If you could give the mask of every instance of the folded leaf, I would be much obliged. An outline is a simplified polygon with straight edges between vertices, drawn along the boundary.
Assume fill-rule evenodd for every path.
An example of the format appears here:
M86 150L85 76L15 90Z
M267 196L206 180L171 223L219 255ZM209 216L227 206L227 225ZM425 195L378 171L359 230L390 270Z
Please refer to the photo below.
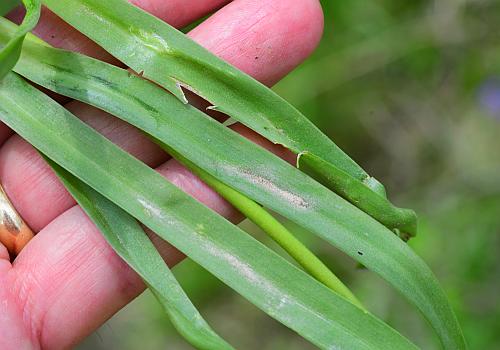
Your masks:
M60 106L48 97L13 74L9 74L0 83L0 119L55 162L99 192L183 252L264 311L323 349L412 349L416 348L407 339L369 313L363 311L335 293L261 244L241 230L196 201L168 182L160 175L110 142Z

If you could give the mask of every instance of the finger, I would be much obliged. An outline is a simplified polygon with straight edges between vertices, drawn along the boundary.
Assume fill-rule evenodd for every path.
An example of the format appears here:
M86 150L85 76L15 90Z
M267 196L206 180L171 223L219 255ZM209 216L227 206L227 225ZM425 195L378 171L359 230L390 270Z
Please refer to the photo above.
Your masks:
M25 321L22 314L19 311L18 305L12 301L12 296L9 289L5 286L12 286L12 278L10 262L7 260L0 260L0 324L2 325L0 328L0 349L36 349L38 346L36 339L34 342L32 335L25 327Z
M40 334L42 347L51 348L67 347L76 342L95 328L141 291L143 287L135 275L126 268L117 267L119 259L112 253L105 253L107 247L103 242L99 243L97 231L92 231L78 219L77 209L69 209L71 214L67 219L67 224L61 221L66 218L66 214L57 218L39 234L21 254L16 261L14 269L18 275L29 274L29 278L23 282L24 288L34 291L29 302L20 301L27 313L34 315L33 326L35 334ZM301 30L293 30L297 26L303 30L306 22L311 26L310 31L320 31L315 27L321 24L319 8L316 2L309 0L295 1L293 10L288 6L289 2L284 0L276 1L271 4L263 0L260 6L253 6L254 2L237 1L220 11L225 11L228 21L238 11L245 10L245 3L250 4L253 11L269 8L266 15L256 24L247 19L242 23L252 26L238 33L240 38L233 38L233 45L245 45L249 35L259 35L264 38L274 30L293 36L295 42L301 41ZM169 163L160 170L175 183L190 191L194 191L197 197L208 199L213 206L216 200L206 194L206 188L192 184L190 174L177 175L184 169L175 167L173 163ZM62 235L56 227L66 228L71 223L79 223L80 230L81 240L73 240L73 234L66 235L59 240L58 236ZM296 10L303 13L315 14L316 16L290 22L288 20L295 17L289 12ZM245 66L243 61L254 57L246 55L236 55L236 57L229 56L233 64ZM216 21L213 27L208 23L203 25L207 31L213 30L211 35L217 35L218 27ZM280 65L287 55L286 51L273 57L281 58L276 61L266 60ZM216 209L231 209L222 201L215 205ZM267 68L254 70L264 79ZM287 27L288 31L266 26L269 24ZM53 296L49 302L44 302L48 290ZM60 280L71 278L71 288ZM246 10L249 19L256 14ZM273 45L273 40L267 40L267 44ZM52 256L56 255L60 257L52 261ZM224 57L224 50L218 53ZM287 46L282 46L281 49L287 50ZM53 250L47 252L51 245ZM311 6L317 10L312 12ZM308 41L304 46L312 44ZM277 6L281 11L276 11ZM83 255L78 255L81 250Z
M188 34L195 40L221 58L231 63L241 70L267 85L273 85L304 60L316 47L322 35L323 29L323 16L321 6L317 0L283 1L270 1L264 5L262 0L235 1L213 15Z
M60 214L74 205L75 201L60 182L40 155L33 147L17 135L13 135L0 150L0 181L13 204L28 225L33 231L37 232ZM86 105L72 103L67 107L72 112L109 139L148 165L154 167L160 164L167 159L167 155L155 144L150 141L143 133L125 123L120 122L106 113Z
M11 283L1 287L8 289L18 307L24 313L29 333L40 342L40 349L71 349L86 335L90 333L115 312L117 308L123 306L137 295L143 288L137 275L130 270L122 260L117 257L96 228L79 207L75 206L60 216L40 232L37 236L22 252L14 262L11 272L14 276Z
M10 256L9 255L7 248L1 243L0 244L0 266L3 262L1 261L9 261Z
M35 34L52 45L56 47L78 52L112 63L118 63L118 61L92 41L85 36L74 29L46 8L43 7L40 22L33 32ZM208 13L217 9L230 1L228 0L171 0L167 1L159 0L128 0L132 3L157 17L178 28L185 26ZM21 22L24 16L24 7L19 7L9 14L8 18L17 23Z

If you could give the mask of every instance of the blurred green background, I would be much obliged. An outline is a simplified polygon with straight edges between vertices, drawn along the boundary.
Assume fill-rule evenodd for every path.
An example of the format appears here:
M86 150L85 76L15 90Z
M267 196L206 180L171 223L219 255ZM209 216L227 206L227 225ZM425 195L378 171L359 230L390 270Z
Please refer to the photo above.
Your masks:
M457 313L471 349L500 349L500 170L500 0L445 0L435 1L365 0L333 1L322 1L325 12L325 35L318 50L307 62L276 86L276 91L299 108L366 169L385 184L390 196L398 205L415 208L420 216L420 235L409 243L431 266L442 283ZM185 261L174 269L179 279L195 303L215 328L232 343L241 349L313 349L309 344L259 311L190 261ZM300 235L352 288L369 309L413 340L424 349L438 349L436 338L420 315L380 279L368 271L357 268L354 262L335 249L294 227ZM177 334L150 293L146 292L112 319L81 345L79 349L192 349ZM246 221L242 226L260 239L268 240Z

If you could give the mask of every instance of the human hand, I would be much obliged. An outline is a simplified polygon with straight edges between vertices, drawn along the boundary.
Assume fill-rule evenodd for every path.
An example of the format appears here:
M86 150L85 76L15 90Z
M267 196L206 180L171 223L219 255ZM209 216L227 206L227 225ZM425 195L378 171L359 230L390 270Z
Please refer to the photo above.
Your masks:
M69 348L78 343L143 291L145 287L140 279L109 247L97 229L78 206L37 152L28 144L4 125L0 125L0 180L13 205L36 234L11 265L7 250L0 244L0 349L52 349ZM268 85L275 83L309 55L319 41L323 22L321 9L317 0L254 0L250 1L236 0L221 9L190 33L190 37L220 57ZM236 210L133 127L94 108L75 101L65 101L66 108L107 137L150 166L155 168L172 182L202 202L234 222L241 220ZM181 27L224 5L228 0L134 0L137 5L177 27ZM53 45L81 52L112 63L119 64L101 49L45 10L35 33ZM235 125L235 129L247 137L285 158L290 156L285 150L264 140L241 125ZM182 255L173 248L151 235L170 266L182 260ZM23 16L17 11L10 16L17 20Z

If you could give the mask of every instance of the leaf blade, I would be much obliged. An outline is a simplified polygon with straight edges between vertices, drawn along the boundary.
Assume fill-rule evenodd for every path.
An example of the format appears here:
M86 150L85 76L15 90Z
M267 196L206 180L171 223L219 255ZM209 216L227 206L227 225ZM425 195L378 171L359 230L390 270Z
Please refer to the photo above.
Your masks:
M119 206L208 270L267 313L322 348L375 349L390 347L396 349L415 349L414 345L394 330L370 314L362 311L283 259L207 208L197 202L169 183L157 173L114 145L40 92L14 75L10 73L0 84L0 115L2 120L46 155Z
M451 344L450 349L465 346L458 321L434 275L420 258L383 226L285 162L263 150L191 107L180 103L157 87L126 72L80 56L55 50L52 59L45 48L41 48L47 68L35 64L35 58L28 64L19 64L19 71L45 87L95 105L118 116L166 143L212 175L260 203L288 218L328 241L385 278L422 311L429 320L445 344ZM71 62L77 62L76 68L71 68Z
M239 121L274 143L283 145L297 154L309 152L328 162L333 167L358 180L376 194L385 197L386 193L382 184L368 174L304 116L295 108L262 84L212 54L201 46L190 40L174 28L145 12L121 0L111 0L104 2L97 0L43 0L48 7L127 65L144 76L164 87L187 104L182 87L194 92L214 104L211 108L222 112ZM317 166L318 171L323 171L325 167Z
M101 195L48 158L44 156L53 170L80 206L99 229L107 241L119 256L133 269L138 273L166 311L175 328L194 346L199 349L215 350L224 349L229 350L233 348L212 330L186 295L154 246L135 219Z
M36 26L40 17L41 3L39 0L22 0L23 3L26 9L26 14L24 20L17 30L4 47L0 49L0 80L15 66L20 56L23 43L26 34ZM3 12L11 9L15 2L10 1L3 5L2 4L1 12Z

